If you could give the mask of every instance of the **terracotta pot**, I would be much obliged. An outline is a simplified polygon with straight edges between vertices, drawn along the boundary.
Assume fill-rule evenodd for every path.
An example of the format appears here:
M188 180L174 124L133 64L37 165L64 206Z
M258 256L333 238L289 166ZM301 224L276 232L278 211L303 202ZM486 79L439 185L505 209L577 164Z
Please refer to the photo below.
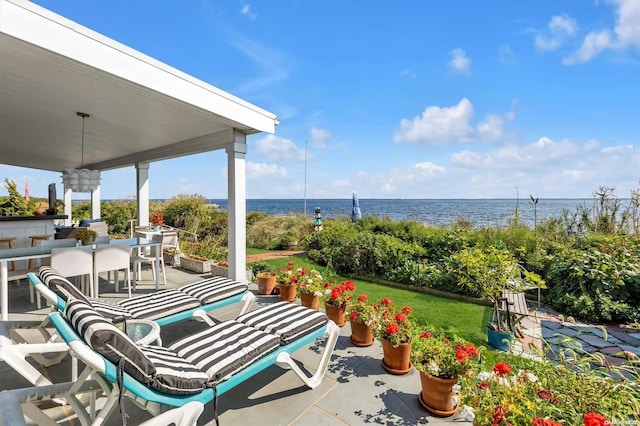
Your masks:
M325 311L327 315L337 326L342 327L346 324L346 306L338 307L337 306L325 303Z
M388 372L392 374L400 375L408 373L412 369L412 365L410 361L411 346L411 342L407 343L402 343L395 348L386 338L381 340L384 355L382 363L384 369Z
M423 407L432 414L441 417L445 417L453 415L457 410L458 406L457 397L453 390L453 386L458 382L458 378L446 379L441 379L430 375L420 371L420 376L422 391L419 397L420 402Z
M289 285L285 285L281 284L277 287L279 287L280 293L280 300L283 301L293 302L297 299L296 292L297 287L295 284Z
M300 296L301 301L301 305L307 307L311 309L318 310L319 306L320 297L317 295L313 293L301 293Z
M350 339L352 343L356 346L361 347L366 347L371 345L374 343L374 339L372 331L370 327L364 324L350 320L351 330L351 334Z
M259 274L256 278L258 287L258 294L263 295L270 295L275 287L276 281L276 275L263 275Z

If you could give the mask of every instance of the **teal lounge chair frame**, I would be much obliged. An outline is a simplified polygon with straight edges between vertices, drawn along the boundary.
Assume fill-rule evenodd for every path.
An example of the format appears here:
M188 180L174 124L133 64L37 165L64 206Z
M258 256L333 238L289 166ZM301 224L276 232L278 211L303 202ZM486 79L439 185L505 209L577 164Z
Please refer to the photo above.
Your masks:
M326 325L319 329L311 332L286 345L282 345L275 351L264 356L225 380L217 384L215 393L212 388L206 388L194 395L170 395L151 389L124 372L122 384L127 396L135 401L137 405L154 414L162 412L164 407L180 407L193 401L205 404L215 400L217 395L221 395L269 367L275 364L281 367L290 369L310 388L315 388L320 384L325 374L339 335L339 328L331 321L327 321ZM51 322L69 347L71 354L87 366L70 390L71 393L96 372L108 381L111 387L108 393L107 401L92 424L101 424L111 413L117 404L120 391L118 384L118 367L96 352L85 343L61 313L54 312L48 315ZM291 357L293 353L326 334L328 339L314 375L308 376Z

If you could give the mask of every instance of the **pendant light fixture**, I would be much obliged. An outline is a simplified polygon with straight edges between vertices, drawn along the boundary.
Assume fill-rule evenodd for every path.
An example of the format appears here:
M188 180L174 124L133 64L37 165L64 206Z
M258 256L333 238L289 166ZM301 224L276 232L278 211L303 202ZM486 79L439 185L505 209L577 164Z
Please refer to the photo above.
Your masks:
M91 116L89 114L82 112L76 112L77 116L82 118L82 134L81 157L81 169L68 168L63 171L62 178L65 188L69 188L75 192L90 192L95 190L99 186L100 180L100 170L90 170L84 168L84 147L85 125L85 119Z

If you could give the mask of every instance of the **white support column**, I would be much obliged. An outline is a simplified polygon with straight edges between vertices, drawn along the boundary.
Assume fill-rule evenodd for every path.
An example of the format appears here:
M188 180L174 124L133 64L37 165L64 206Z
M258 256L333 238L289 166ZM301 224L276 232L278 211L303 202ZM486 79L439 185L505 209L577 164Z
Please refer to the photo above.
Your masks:
M100 204L101 198L100 193L101 193L100 189L100 185L98 185L96 189L91 192L91 200L92 214L91 218L94 219L100 219L101 217L101 208Z
M234 135L235 142L228 145L226 150L228 158L228 253L229 277L238 281L246 282L246 169L245 158L247 150L246 139L246 135L240 132L236 131Z
M137 210L138 226L147 226L149 223L149 162L141 162L136 164L136 172L137 194Z
M72 190L64 185L64 193L63 197L64 207L64 214L68 217L64 221L65 226L70 226L72 223Z

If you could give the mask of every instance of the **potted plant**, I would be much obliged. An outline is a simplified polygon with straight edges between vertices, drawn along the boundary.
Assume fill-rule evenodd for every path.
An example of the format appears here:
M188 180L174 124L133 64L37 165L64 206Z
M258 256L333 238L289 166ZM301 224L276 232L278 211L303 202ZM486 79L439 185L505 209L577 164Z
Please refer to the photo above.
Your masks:
M412 308L408 306L398 309L389 298L383 298L376 308L378 312L379 323L376 328L375 333L376 338L381 341L383 349L383 359L382 364L384 369L392 374L406 374L411 370L412 366L410 359L412 336L412 323L408 316L412 312Z
M291 233L287 233L280 238L280 245L281 249L285 250L289 250L297 246L298 244L298 238L294 235Z
M442 333L430 331L422 331L416 334L412 340L411 359L412 363L420 373L420 377L422 389L419 399L422 406L432 414L443 417L452 415L458 410L458 388L457 384L460 376L471 370L478 361L480 353L479 349L470 343L463 342L455 336L447 336Z
M538 285L543 282L536 273L526 272L523 280L521 277L521 270L518 266L515 258L507 251L492 247L488 249L474 248L468 248L453 255L454 267L453 273L459 284L476 293L483 299L492 303L494 307L494 320L487 325L488 342L495 349L508 350L514 338L514 330L510 322L510 318L501 314L500 304L503 293L507 290L515 292L524 290L526 284Z
M155 231L159 231L160 227L164 225L164 221L163 212L159 210L157 210L152 212L150 216L150 220L153 226L154 230Z
M75 235L75 239L82 242L83 245L89 245L93 244L98 235L96 231L91 229L80 229L76 231Z
M306 275L306 270L302 268L295 269L295 265L294 262L290 261L287 266L279 268L276 279L276 283L279 290L280 300L292 302L296 300L297 289L300 279Z
M319 271L312 269L307 274L302 274L299 278L299 283L297 287L298 295L301 300L301 305L317 310L319 306L319 302L324 292L323 278Z
M335 281L325 283L323 297L326 315L340 327L343 327L346 323L346 309L347 305L352 298L352 294L355 290L355 283L350 280L346 280L336 286Z
M271 295L276 285L276 274L273 272L273 268L267 263L263 261L259 261L251 264L251 268L256 277L256 281L258 286L258 295Z
M367 294L360 294L357 299L352 299L348 305L348 315L351 328L351 333L350 340L355 346L362 347L371 346L374 342L373 332L378 320L378 316L376 308L369 300Z

